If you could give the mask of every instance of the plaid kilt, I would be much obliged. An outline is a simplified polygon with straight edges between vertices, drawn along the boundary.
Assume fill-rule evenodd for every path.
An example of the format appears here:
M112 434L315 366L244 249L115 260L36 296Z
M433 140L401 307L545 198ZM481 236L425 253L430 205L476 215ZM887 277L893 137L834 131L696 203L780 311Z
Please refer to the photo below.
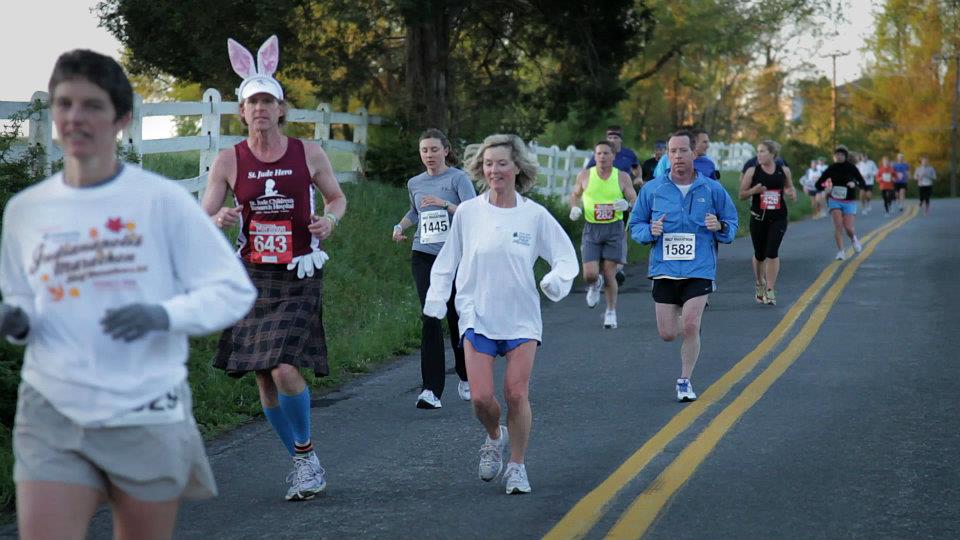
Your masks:
M246 372L268 370L281 363L311 369L318 378L329 374L325 333L322 321L322 295L323 289L322 270L315 273L312 278L299 279L295 270L289 272L284 265L255 265L243 261L258 294L254 307L242 320L222 333L213 365L226 371L229 376L242 377Z

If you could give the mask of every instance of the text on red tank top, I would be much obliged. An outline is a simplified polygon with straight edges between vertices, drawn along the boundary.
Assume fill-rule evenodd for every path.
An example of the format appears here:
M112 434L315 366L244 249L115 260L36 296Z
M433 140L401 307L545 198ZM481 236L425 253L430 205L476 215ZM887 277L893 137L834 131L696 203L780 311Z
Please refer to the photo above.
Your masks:
M287 150L279 160L267 163L256 158L245 141L235 145L237 168L234 190L237 205L242 207L241 216L241 229L237 240L241 258L249 262L261 264L282 264L291 262L292 258L309 253L319 242L307 231L314 209L314 190L306 160L303 143L299 139L288 138Z

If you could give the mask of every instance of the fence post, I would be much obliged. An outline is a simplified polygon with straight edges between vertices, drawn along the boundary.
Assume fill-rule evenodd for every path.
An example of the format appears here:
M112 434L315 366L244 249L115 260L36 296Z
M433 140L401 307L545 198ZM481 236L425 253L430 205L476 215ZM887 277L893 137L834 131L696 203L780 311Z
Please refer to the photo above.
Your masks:
M566 197L570 193L571 187L571 178L579 173L574 168L574 161L576 158L576 147L572 145L568 145L566 149L566 161L564 169L565 172L563 190L562 196Z
M209 141L208 148L201 151L199 166L199 176L207 175L219 151L220 138L221 114L220 105L222 101L220 93L216 89L210 88L203 93L202 101L209 106L204 108L201 125L201 135L206 135ZM207 184L202 182L197 191L198 199L202 199Z
M560 149L557 145L553 145L549 148L548 161L548 166L550 169L550 174L548 177L548 194L553 195L556 188L556 181L558 176L557 172Z
M316 123L315 126L314 139L320 141L321 147L325 148L327 147L326 143L330 138L330 132L331 128L330 124L331 112L331 106L327 103L321 103L316 108L321 114L320 122Z
M50 115L48 106L45 106L30 116L28 124L28 140L30 145L37 145L41 146L45 153L44 174L49 175L52 171L53 153L52 130L52 120ZM30 103L34 106L49 104L48 99L48 93L41 91L37 91L32 94Z
M142 164L143 159L142 148L143 134L142 124L143 120L142 111L143 98L138 94L134 93L131 112L132 118L130 123L127 128L123 131L121 145L121 152L131 151L137 155L138 163Z
M353 133L353 143L359 145L363 145L359 148L354 149L352 170L360 175L358 179L364 178L365 159L368 137L369 113L364 107L360 107L355 113L361 117L360 122L354 126Z

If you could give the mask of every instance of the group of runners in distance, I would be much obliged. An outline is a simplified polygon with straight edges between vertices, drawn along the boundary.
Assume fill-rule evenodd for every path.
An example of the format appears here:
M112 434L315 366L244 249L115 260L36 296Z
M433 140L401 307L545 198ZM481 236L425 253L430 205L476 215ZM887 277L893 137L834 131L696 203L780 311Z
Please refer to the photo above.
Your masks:
M82 538L98 505L105 500L112 506L116 538L171 538L181 497L212 497L218 492L194 418L186 368L189 336L222 331L213 364L235 378L253 372L266 419L291 460L287 501L315 498L328 482L312 439L309 390L301 369L322 377L330 373L322 314L324 241L334 235L346 211L347 200L320 145L282 135L287 109L282 86L275 80L280 44L271 36L254 55L234 40L228 41L229 62L242 81L237 91L247 138L216 157L200 204L179 186L116 158L115 138L131 122L132 88L121 67L111 58L81 49L60 56L49 82L50 107L64 153L64 170L17 194L5 207L0 252L0 335L26 346L13 435L19 531L22 538ZM402 243L413 226L411 272L422 310L421 387L415 407L440 410L445 384L444 317L449 324L460 400L469 401L485 433L479 449L478 477L489 482L501 475L508 495L532 491L524 462L532 424L529 383L542 332L540 293L556 303L568 295L577 276L582 274L589 308L605 300L602 327L617 329L617 290L623 283L628 238L651 247L648 268L658 333L664 341L681 340L677 401L697 400L691 380L700 352L701 319L710 293L716 289L718 245L733 242L740 226L734 201L720 183L716 165L706 156L709 134L683 129L654 144L654 157L642 163L622 142L622 128L613 125L593 148L593 160L577 176L570 198L570 220L584 219L580 263L570 238L550 211L523 195L537 183L537 163L519 136L498 134L468 148L462 170L446 136L436 128L423 132L418 143L424 171L408 180L410 208L393 229L392 240ZM787 228L787 202L798 199L790 171L774 141L762 141L742 172L738 198L751 200L750 221L757 302L775 306L780 246ZM845 147L837 147L832 165L806 174L805 190L826 193L841 259L844 231L859 252L854 223L859 193L878 180L889 212L886 182L907 178L902 160L871 169L854 167ZM507 357L503 386L504 415L493 378L496 357ZM925 161L914 174L923 189L935 178ZM551 268L537 284L533 264L541 257ZM238 228L236 251L230 249L221 230Z

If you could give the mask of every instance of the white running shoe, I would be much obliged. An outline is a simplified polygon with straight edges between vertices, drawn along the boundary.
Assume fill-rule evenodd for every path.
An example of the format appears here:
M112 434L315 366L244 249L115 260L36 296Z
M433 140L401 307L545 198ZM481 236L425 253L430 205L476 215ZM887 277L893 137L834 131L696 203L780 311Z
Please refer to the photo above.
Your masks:
M478 469L478 475L481 480L488 482L496 478L503 468L503 455L509 444L509 437L506 425L500 425L500 437L496 440L491 440L488 435L480 449L480 457Z
M860 243L858 239L854 239L853 246L855 252L858 253L862 252L863 248L861 243Z
M298 501L311 499L326 488L325 471L321 465L316 453L312 452L305 457L296 456L293 458L294 468L287 476L286 482L292 484L284 498L288 501Z
M438 409L442 407L441 401L435 395L431 390L423 390L418 396L416 404L417 408L424 409Z
M586 302L589 308L594 308L599 302L601 294L600 294L604 287L604 279L601 274L593 285L588 285L586 295Z
M458 394L461 400L467 401L471 401L471 394L470 385L468 381L459 381L458 386Z
M612 310L607 310L604 316L603 327L606 329L613 329L617 328L617 318L616 311Z
M678 379L676 384L677 398L677 402L691 402L696 400L697 396L692 387L690 380L685 378Z
M503 479L506 485L505 493L509 495L516 494L526 494L531 492L531 489L524 464L519 464L510 462L507 466Z
M846 258L844 250L843 251L842 249L837 252L836 259L842 261Z

